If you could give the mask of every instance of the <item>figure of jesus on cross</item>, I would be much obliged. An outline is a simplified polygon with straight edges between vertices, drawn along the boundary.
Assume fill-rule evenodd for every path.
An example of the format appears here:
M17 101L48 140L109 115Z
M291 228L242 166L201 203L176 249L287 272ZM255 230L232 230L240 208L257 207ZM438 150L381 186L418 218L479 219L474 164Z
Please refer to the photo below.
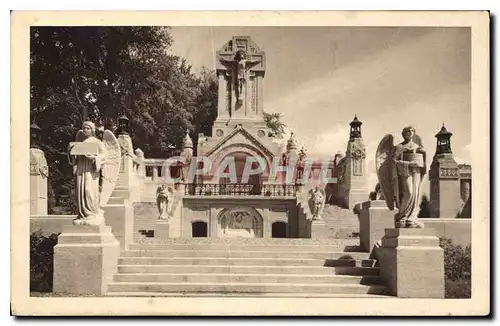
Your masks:
M248 59L245 50L238 50L235 55L233 60L228 60L222 57L219 57L220 61L225 64L231 65L236 77L235 81L236 85L236 96L239 101L243 101L243 87L246 82L247 78L247 71L257 64L261 62L261 59L254 60Z

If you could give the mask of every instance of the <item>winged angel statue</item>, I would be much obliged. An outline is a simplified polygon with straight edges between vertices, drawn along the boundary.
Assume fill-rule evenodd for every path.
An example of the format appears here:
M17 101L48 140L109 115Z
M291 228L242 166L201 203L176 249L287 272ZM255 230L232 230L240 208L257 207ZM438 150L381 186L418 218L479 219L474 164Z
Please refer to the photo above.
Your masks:
M315 188L310 190L309 193L309 201L308 199L309 206L312 216L313 217L309 219L316 220L322 220L322 219L321 215L323 211L325 203L326 195L325 191L316 186Z
M398 212L395 216L395 228L422 228L423 224L419 223L417 219L420 195L420 188L423 177L426 172L426 153L420 137L415 132L415 128L408 126L402 130L403 142L394 146L394 137L390 134L385 136L379 144L376 154L376 165L377 175L388 207L391 211L398 207Z
M115 186L120 168L121 162L121 150L118 140L110 130L105 130L103 134L103 141L99 140L95 135L96 128L94 123L85 120L82 127L76 134L76 143L70 143L70 162L73 166L73 172L75 176L76 187L75 191L76 195L78 211L78 216L72 223L76 225L98 225L103 224L104 220L103 211L100 207L107 203ZM91 148L96 150L85 153L72 150L77 145L81 145L84 144L84 148Z

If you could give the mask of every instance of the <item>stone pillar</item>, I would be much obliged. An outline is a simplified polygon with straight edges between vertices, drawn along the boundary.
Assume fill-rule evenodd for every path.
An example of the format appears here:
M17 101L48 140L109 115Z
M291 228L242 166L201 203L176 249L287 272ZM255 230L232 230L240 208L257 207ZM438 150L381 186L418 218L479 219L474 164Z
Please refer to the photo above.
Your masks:
M109 226L102 225L98 226L69 225L64 227L58 238L58 243L54 248L54 265L53 292L57 294L98 295L102 295L107 292L108 286L117 270L118 259L120 252L119 243L113 235Z
M311 239L324 239L328 237L328 229L326 224L325 221L321 220L313 220L310 224L311 235Z
M134 189L135 196L134 197L134 201L139 201L141 197L144 190L144 182L146 174L145 171L145 167L144 160L145 162L144 153L141 149L137 148L135 151L137 162L136 161L137 167L135 172L136 176L136 189Z
M134 186L134 163L135 155L133 149L132 141L130 136L126 134L122 134L118 136L118 140L120 144L122 152L122 162L115 190L120 197L127 199L132 199L132 190Z
M157 219L155 222L154 234L154 238L159 240L161 241L170 238L170 222L169 220Z
M35 148L31 148L30 151L30 215L48 215L47 198L48 196L47 191L48 167L44 153L42 150Z
M364 252L371 252L377 242L382 239L385 233L385 229L394 227L396 211L390 211L384 200L376 200L372 201L367 201L357 205L356 210L359 218L360 246Z
M435 155L429 171L430 189L430 200L431 218L455 218L460 213L461 207L460 185L459 174L459 169L458 165L454 159L452 153L444 153Z
M444 254L443 250L439 245L439 239L435 234L434 229L392 228L385 230L385 235L382 240L382 247L377 250L377 256L380 266L380 275L384 283L389 289L392 295L403 298L444 298Z
M106 224L110 226L113 234L118 241L122 250L126 250L133 241L134 225L134 209L130 200L128 200L118 197L111 197L109 203L101 207L103 210Z

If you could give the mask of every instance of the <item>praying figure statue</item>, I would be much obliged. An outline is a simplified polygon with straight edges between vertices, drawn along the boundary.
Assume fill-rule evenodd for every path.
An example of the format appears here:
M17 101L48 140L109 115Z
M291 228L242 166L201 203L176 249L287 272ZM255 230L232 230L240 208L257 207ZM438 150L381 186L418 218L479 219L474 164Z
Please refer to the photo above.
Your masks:
M115 186L120 168L121 160L121 151L119 141L109 129L104 131L102 141L96 137L96 129L95 124L86 120L83 124L82 129L77 132L75 142L69 144L69 158L70 162L73 166L73 173L75 177L75 187L78 216L72 223L76 225L101 225L104 221L103 210L100 208L107 203Z
M423 224L417 221L417 216L419 211L420 195L420 188L423 177L426 173L426 153L423 147L421 139L416 133L414 127L408 126L403 129L402 134L404 141L394 147L394 139L392 135L386 135L380 143L377 150L376 159L377 175L388 207L391 211L398 207L398 212L395 216L395 228L423 228Z
M309 202L308 200L310 210L312 215L311 219L314 220L322 220L321 214L322 214L325 205L326 195L325 191L317 186L315 188L310 190L309 193Z
M169 213L170 215L173 198L173 191L171 187L167 187L166 185L162 185L157 188L157 193L156 191L157 198L156 200L159 213L159 215L158 219L160 219L169 220L170 218Z
M219 59L222 63L230 65L235 73L235 77L236 89L235 89L237 100L242 101L243 100L244 88L248 75L247 71L255 65L261 62L261 59L251 60L253 59L247 59L246 51L242 50L237 51L233 60L228 60L220 56Z

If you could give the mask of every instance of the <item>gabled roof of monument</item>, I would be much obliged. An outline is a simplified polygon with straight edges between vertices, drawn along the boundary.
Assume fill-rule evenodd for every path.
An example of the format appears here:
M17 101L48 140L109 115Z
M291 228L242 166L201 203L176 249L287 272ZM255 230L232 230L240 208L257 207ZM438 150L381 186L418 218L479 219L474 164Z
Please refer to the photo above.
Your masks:
M246 130L242 125L238 126L225 137L218 142L218 143L205 153L206 156L209 156L216 152L224 147L224 145L228 143L230 139L234 138L236 135L241 134L251 142L253 146L254 146L261 151L266 155L270 157L274 156L273 152L258 139Z

